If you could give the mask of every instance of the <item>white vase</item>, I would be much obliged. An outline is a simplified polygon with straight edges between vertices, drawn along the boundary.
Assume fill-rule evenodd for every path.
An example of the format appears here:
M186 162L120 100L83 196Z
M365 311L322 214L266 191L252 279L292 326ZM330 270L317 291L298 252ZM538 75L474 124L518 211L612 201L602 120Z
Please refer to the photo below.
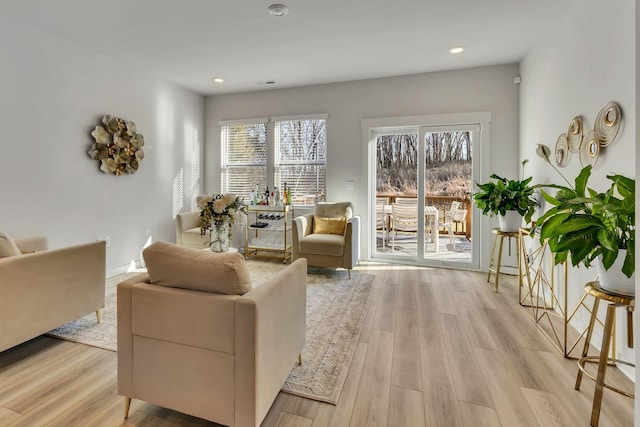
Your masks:
M620 249L617 258L609 269L610 270L605 270L602 262L602 255L599 255L596 259L595 263L598 270L599 276L600 287L604 290L620 295L631 296L635 296L635 272L631 277L627 277L622 271L622 267L626 256L626 249Z
M518 232L522 224L522 216L516 210L506 211L505 216L499 215L499 225L500 231L507 232Z
M211 235L210 250L214 252L229 252L230 242L230 231L231 229L230 224L227 220L219 224L215 224L211 231Z

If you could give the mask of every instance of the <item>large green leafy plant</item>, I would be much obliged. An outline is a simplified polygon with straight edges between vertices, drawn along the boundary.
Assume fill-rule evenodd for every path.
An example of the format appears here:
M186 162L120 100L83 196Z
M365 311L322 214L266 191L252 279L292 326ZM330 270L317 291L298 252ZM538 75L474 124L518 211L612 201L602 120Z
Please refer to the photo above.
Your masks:
M540 242L548 241L549 248L554 254L554 260L556 265L569 259L574 266L581 263L587 267L601 254L603 267L607 270L611 267L622 249L626 249L622 272L629 278L635 270L635 180L614 173L606 176L612 182L606 192L599 192L586 186L591 173L591 166L585 166L575 180L575 188L552 184L540 185L544 188L553 188L557 190L553 196L542 189L542 196L552 207L536 221L536 227L540 227Z
M493 173L490 177L495 180L482 184L475 183L480 190L473 195L476 205L486 215L504 215L508 211L516 211L524 217L526 223L529 223L538 203L534 196L535 187L529 185L533 177L531 177L521 180L514 180L501 177Z

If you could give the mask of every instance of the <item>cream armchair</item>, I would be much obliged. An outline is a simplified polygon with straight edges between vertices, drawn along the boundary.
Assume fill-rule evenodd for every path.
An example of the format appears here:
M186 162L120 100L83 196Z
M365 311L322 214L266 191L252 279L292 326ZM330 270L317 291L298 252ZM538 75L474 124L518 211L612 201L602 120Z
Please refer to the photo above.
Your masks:
M307 214L295 218L292 235L292 259L305 258L309 265L324 267L338 267L347 269L349 278L352 269L359 260L360 252L360 218L353 215L353 207L351 202L340 202L336 203L317 203L313 214ZM344 227L340 231L340 220L344 220Z
M99 322L99 310L104 307L105 295L106 260L106 245L104 241L94 242L57 249L48 249L47 239L43 237L16 240L16 254L0 258L0 352L40 335L87 314L95 312Z
M306 263L303 259L293 263L257 287L253 287L243 256L237 253L218 254L157 241L143 252L149 274L140 274L118 285L118 394L125 396L125 419L132 398L138 399L228 426L259 426L300 355L305 342L306 326Z
M191 212L186 212L178 213L176 217L176 243L179 245L198 249L207 248L210 244L210 233L206 233L205 235L201 235L200 222L200 211L193 211Z

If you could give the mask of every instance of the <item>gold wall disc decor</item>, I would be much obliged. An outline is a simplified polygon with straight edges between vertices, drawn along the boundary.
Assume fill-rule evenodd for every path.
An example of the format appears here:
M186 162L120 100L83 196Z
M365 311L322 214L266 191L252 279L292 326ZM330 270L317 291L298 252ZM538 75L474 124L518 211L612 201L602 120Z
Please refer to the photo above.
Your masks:
M579 151L582 140L583 132L583 121L581 116L576 116L571 120L567 134L568 145L569 151L576 153Z
M569 148L567 134L563 133L558 138L555 148L555 158L556 164L560 167L566 166L570 153Z
M611 144L615 139L618 133L622 119L622 115L620 107L616 102L610 102L603 107L599 112L595 121L594 130L600 143L601 147L605 147Z
M594 165L597 161L599 155L600 147L600 142L595 132L590 130L584 132L582 142L580 148L579 154L580 162L583 167L589 165Z
M144 157L144 152L142 148L144 145L144 136L138 133L134 122L113 116L109 115L104 115L102 119L102 124L95 127L91 134L95 141L89 150L88 153L91 158L100 162L100 170L108 174L122 175L126 173L133 174L138 170L140 163Z

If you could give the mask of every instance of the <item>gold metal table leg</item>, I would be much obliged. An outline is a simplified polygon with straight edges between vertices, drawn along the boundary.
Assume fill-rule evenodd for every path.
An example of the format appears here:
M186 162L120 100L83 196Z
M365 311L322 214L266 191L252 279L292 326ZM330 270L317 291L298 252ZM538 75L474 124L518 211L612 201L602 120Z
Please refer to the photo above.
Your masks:
M502 262L502 256L503 248L504 236L500 236L500 242L499 246L498 259L496 267L495 282L495 291L498 292L499 283L500 269Z
M611 342L611 335L615 318L615 304L608 304L604 329L602 346L598 366L598 370L595 389L591 417L591 426L597 427L599 423L599 418L602 401L606 370L608 361L609 349Z
M491 277L492 269L496 267L494 263L496 246L498 241L499 236L496 235L491 253L491 256L489 268L487 282L491 283Z
M583 351L581 357L584 358L586 357L588 353L595 322L596 321L599 303L599 298L595 298L593 307L590 319L584 346ZM583 372L580 368L578 371L575 387L576 391L580 389L581 382L583 374ZM607 353L605 353L605 357L607 357Z

